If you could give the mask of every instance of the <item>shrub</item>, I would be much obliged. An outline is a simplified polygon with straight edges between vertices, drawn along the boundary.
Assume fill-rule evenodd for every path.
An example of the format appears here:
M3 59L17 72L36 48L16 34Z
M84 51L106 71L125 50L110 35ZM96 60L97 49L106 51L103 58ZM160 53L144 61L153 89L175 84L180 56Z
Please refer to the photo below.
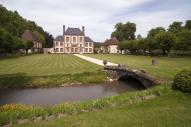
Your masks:
M185 92L191 92L191 69L185 69L187 70L183 70L177 74L176 75L174 78L174 80L173 87Z

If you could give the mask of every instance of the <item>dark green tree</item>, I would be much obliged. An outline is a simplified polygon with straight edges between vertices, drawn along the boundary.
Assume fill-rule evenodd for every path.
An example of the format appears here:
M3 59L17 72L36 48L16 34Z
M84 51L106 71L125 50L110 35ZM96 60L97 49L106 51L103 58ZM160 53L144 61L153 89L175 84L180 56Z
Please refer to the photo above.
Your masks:
M164 55L168 54L172 48L175 43L175 35L173 33L169 32L162 32L158 34L157 34L155 38L157 44L158 42L159 46L159 47L162 51Z
M177 34L181 31L183 27L182 26L183 23L182 22L178 22L176 21L172 23L169 27L168 31L173 33Z
M26 54L28 54L28 50L33 48L34 44L32 41L28 40L24 40L23 42L23 46L26 51Z
M111 35L111 37L116 37L119 41L126 40L133 40L135 39L136 25L135 23L128 22L124 24L122 23L118 23L115 25L115 29L116 29Z
M185 24L185 28L191 30L191 20L187 20Z
M186 51L191 51L191 30L186 29L182 30L177 36L176 43L174 46L175 50L180 50L185 52Z
M164 29L166 28L161 27L158 27L151 29L148 34L147 36L148 38L155 37L158 33L167 31Z

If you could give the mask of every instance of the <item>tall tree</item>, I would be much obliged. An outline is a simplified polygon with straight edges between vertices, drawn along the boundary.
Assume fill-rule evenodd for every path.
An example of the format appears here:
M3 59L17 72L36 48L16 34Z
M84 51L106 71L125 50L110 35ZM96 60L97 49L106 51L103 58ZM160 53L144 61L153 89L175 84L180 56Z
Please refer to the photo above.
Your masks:
M182 29L183 28L182 25L184 23L176 21L174 22L170 25L169 24L169 29L167 29L171 32L175 33L175 34L179 33Z
M155 38L156 42L159 44L159 48L162 50L164 55L169 53L173 46L175 42L175 35L173 33L167 32L162 32L158 34L157 34Z
M161 27L158 27L151 29L148 34L147 37L154 37L161 32L165 32L166 31L165 28Z
M29 40L25 40L24 42L23 40L24 49L26 50L26 54L28 54L28 50L32 48L34 45L34 43L33 42Z
M177 36L176 43L174 47L176 50L189 51L191 50L191 30L190 30L185 29L181 31Z
M185 24L185 28L191 30L191 20L187 20Z
M122 23L117 23L115 26L115 30L116 31L112 32L111 37L116 37L119 41L126 40L133 40L135 39L136 25L135 23L128 22L124 24Z

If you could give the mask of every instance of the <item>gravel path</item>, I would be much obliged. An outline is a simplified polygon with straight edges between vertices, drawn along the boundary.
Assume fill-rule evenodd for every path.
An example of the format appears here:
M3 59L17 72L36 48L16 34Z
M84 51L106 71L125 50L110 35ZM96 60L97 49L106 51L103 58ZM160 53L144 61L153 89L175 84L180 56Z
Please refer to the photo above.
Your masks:
M89 57L83 55L77 54L73 54L76 56L87 61L94 63L99 65L104 66L103 64L103 60L101 60ZM117 66L117 64L109 62L107 62L107 65L110 66Z

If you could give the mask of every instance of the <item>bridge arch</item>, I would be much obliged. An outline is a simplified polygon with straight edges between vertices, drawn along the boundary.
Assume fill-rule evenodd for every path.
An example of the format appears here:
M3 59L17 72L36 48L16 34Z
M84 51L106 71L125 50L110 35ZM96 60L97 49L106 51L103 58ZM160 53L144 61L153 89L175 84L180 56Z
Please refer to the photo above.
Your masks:
M153 86L157 84L157 80L153 77L144 72L136 70L131 69L127 69L123 67L113 66L105 66L104 69L106 72L108 77L113 79L116 80L123 80L134 79L139 82L146 88L152 87Z

